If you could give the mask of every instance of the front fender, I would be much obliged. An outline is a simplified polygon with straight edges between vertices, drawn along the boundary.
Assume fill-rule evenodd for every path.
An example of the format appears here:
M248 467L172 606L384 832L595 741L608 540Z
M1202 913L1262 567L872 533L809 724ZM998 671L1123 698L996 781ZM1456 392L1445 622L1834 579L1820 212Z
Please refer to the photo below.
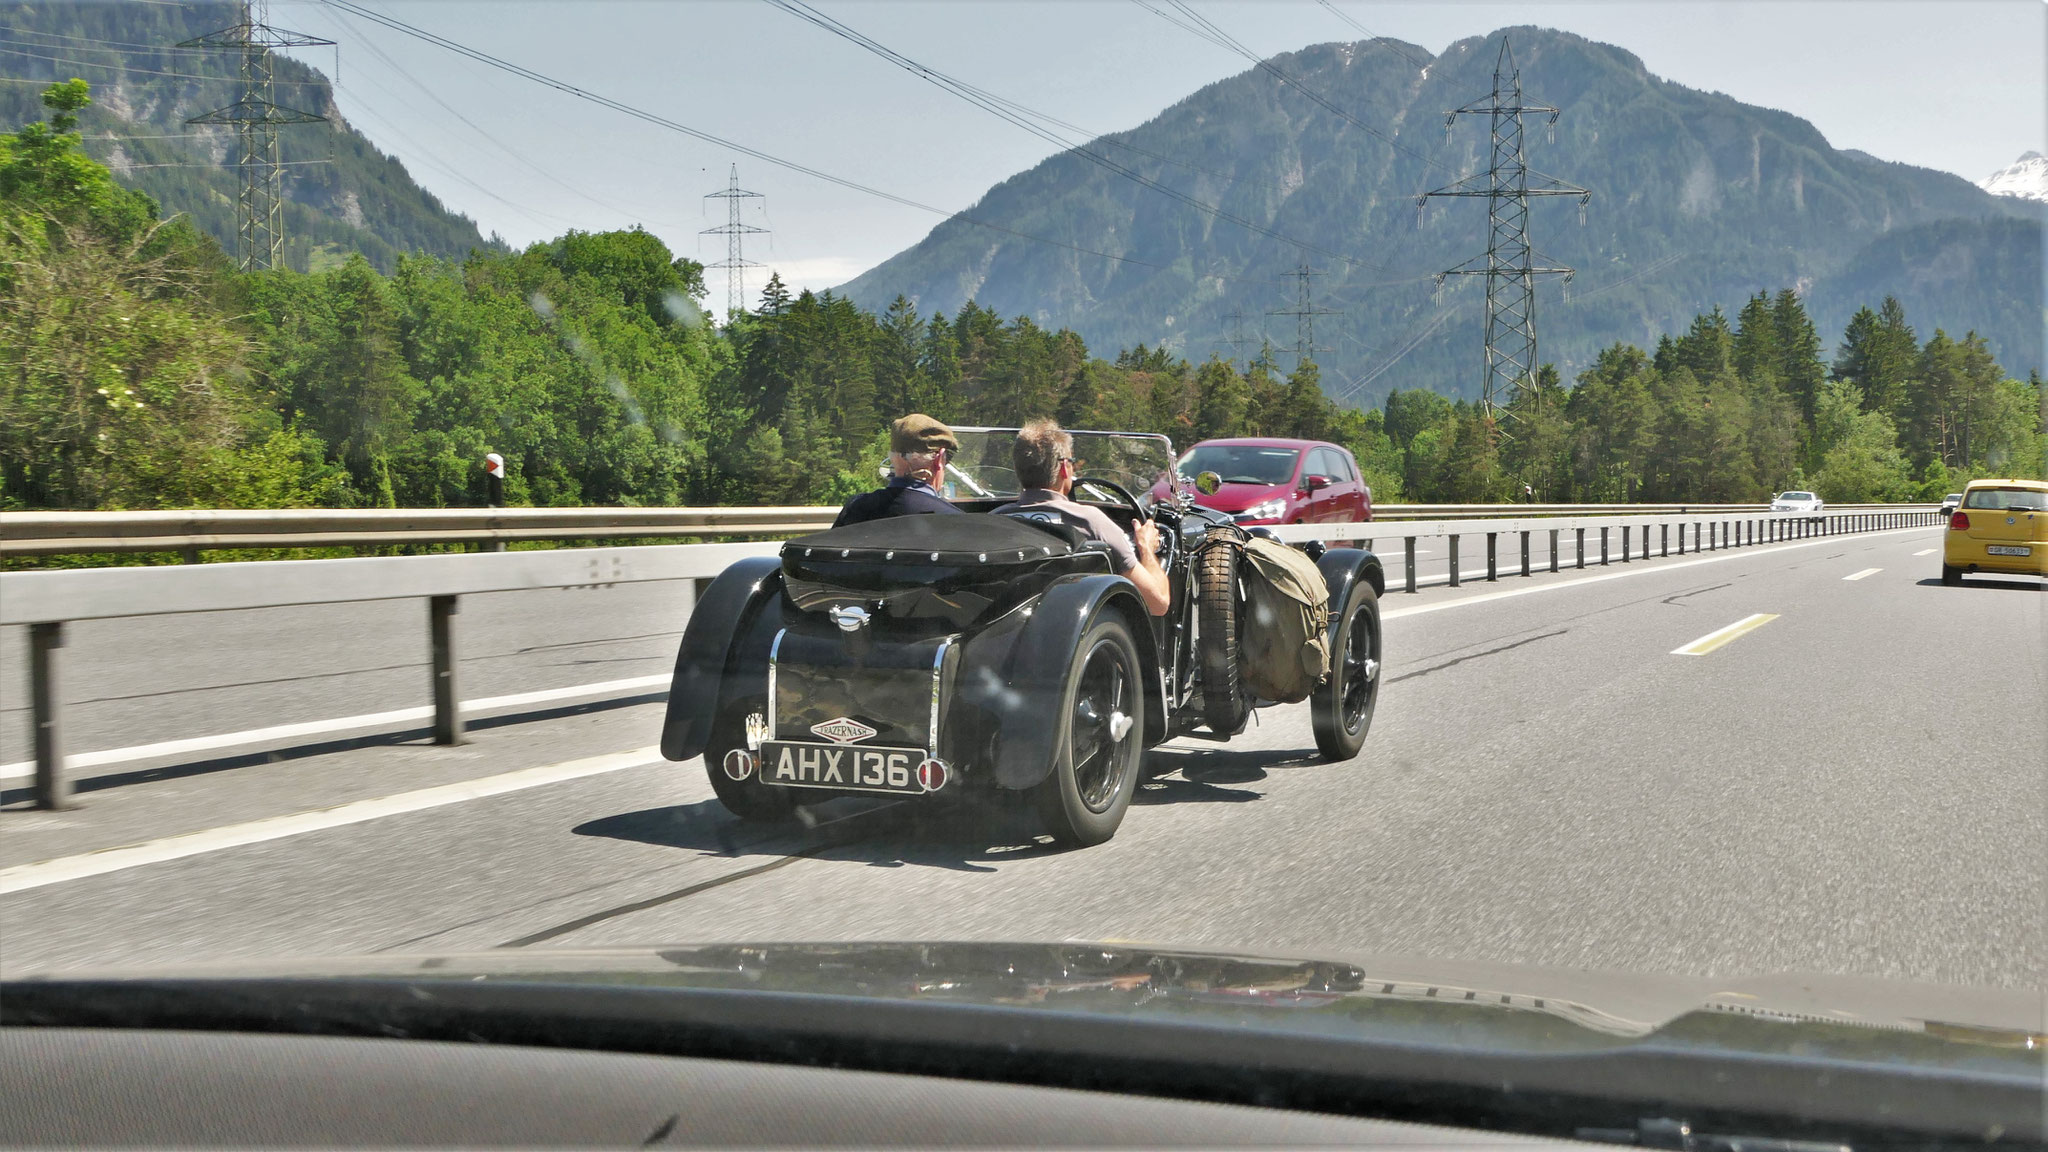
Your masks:
M1134 586L1122 576L1087 575L1065 578L1048 588L1031 610L994 677L972 676L986 685L976 703L995 724L993 775L999 788L1026 789L1044 780L1052 766L1059 726L1055 714L1065 686L1065 677L1083 635L1104 612L1121 612L1132 627L1144 679L1146 731L1148 742L1157 742L1166 731L1156 652L1147 611Z
M780 558L771 556L742 559L726 568L697 601L681 642L673 674L661 742L662 755L671 762L690 759L703 754L720 701L720 691L735 639L742 635L749 620L758 615L760 604L780 595Z
M1338 616L1354 583L1363 581L1372 587L1376 596L1385 594L1385 579L1380 559L1370 550L1351 548L1328 549L1316 564L1327 585L1329 597L1330 619L1328 640L1334 657L1337 641Z

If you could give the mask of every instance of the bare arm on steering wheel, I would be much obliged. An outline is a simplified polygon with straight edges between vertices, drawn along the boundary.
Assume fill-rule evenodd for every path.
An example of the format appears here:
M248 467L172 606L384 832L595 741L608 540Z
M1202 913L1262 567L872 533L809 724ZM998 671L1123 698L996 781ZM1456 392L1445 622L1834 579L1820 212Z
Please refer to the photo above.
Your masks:
M1158 553L1160 538L1158 525L1150 519L1141 519L1133 524L1132 541L1139 565L1125 573L1138 590L1149 612L1155 616L1166 615L1171 605L1171 587L1167 573L1161 563Z

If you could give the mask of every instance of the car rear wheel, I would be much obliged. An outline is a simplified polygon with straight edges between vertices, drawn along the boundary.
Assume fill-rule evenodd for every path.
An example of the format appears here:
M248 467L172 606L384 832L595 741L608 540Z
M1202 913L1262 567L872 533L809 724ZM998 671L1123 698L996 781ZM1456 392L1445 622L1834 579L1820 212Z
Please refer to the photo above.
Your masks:
M752 822L774 822L790 819L799 801L790 789L761 783L757 767L746 779L734 780L723 765L728 752L745 748L745 715L762 707L758 700L729 707L714 725L704 753L704 763L709 781L721 804L742 820Z
M1961 583L1962 572L1959 568L1943 563L1941 574L1941 580L1944 585L1955 586Z
M1234 735L1242 730L1252 706L1239 669L1239 609L1238 568L1241 551L1235 544L1218 541L1197 554L1198 627L1204 721L1218 735Z
M1362 579L1353 581L1337 619L1335 630L1336 644L1330 655L1331 671L1311 697L1311 723L1319 751L1333 762L1354 759L1366 738L1375 708L1380 681L1381 633L1377 597L1371 585Z
M1113 836L1124 817L1139 780L1144 742L1144 685L1137 649L1130 630L1121 618L1110 614L1100 619L1082 636L1062 689L1052 771L1034 792L1048 831L1061 844L1082 847L1103 843Z

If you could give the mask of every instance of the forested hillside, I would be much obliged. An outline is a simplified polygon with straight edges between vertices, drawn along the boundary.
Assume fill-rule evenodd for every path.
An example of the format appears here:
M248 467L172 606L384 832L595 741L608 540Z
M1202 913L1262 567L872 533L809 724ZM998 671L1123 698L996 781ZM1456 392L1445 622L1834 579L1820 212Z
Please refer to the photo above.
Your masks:
M109 166L120 184L146 193L168 212L185 214L197 227L232 250L239 177L233 168L238 146L231 127L186 125L187 118L228 105L238 97L237 58L230 52L177 48L177 43L229 27L239 18L234 3L82 3L69 0L40 0L0 5L0 125L22 125L42 115L37 97L47 83L77 77L92 84L96 99L79 119L86 151ZM451 212L341 117L326 76L295 59L273 56L277 103L328 117L329 123L283 128L278 134L284 169L286 263L295 269L335 266L357 252L388 273L408 251L458 258L473 248L492 247L469 219Z
M1989 194L1958 177L1836 149L1801 118L1659 79L1628 51L1559 32L1525 26L1455 43L1439 56L1392 40L1316 45L1269 61L1300 88L1259 69L1207 86L1140 126L1095 141L1092 150L1173 192L1165 195L1069 151L997 185L964 214L841 289L871 309L903 294L926 310L952 311L967 299L1114 347L1145 343L1196 359L1228 350L1237 320L1255 341L1262 328L1292 355L1294 319L1267 313L1297 306L1295 270L1305 261L1316 270L1316 335L1327 386L1344 401L1372 407L1395 387L1474 397L1480 378L1484 288L1476 277L1454 277L1437 293L1433 275L1485 253L1485 200L1438 200L1418 212L1416 196L1486 168L1489 144L1486 116L1463 118L1446 133L1442 114L1488 93L1503 37L1510 37L1527 97L1562 109L1553 132L1533 115L1523 136L1534 184L1547 173L1593 192L1582 219L1571 198L1537 200L1530 235L1544 258L1579 270L1572 283L1544 282L1537 314L1543 356L1574 377L1617 340L1646 346L1685 329L1695 314L1789 285L1810 300L1815 319L1832 337L1863 304L1896 295L1923 326L1980 331L1994 354L2022 373L2043 368L2041 205ZM1345 111L1355 124L1312 101L1304 86Z
M359 255L324 273L234 271L213 239L119 182L79 147L88 87L73 81L43 92L47 118L0 137L0 508L455 506L482 503L482 454L504 454L512 503L556 506L833 502L874 484L889 418L916 408L956 423L1004 425L1052 414L1070 426L1164 432L1182 446L1210 436L1254 434L1332 438L1354 449L1380 502L1509 500L1529 484L1543 500L1756 501L1783 487L1815 487L1835 502L1938 497L1972 474L2040 474L2043 464L2041 381L2009 379L1980 337L1919 328L1895 299L1856 312L1831 363L1802 300L1788 288L1735 301L1732 320L1716 307L1650 348L1611 343L1573 380L1545 368L1537 391L1496 427L1478 407L1419 388L1391 393L1383 412L1344 408L1327 399L1313 361L1284 374L1270 348L1244 364L1188 359L1141 344L1104 360L1075 333L970 303L925 313L900 298L876 314L832 293L791 295L772 279L756 310L719 329L701 309L702 269L642 231L568 235L512 253L401 257L387 276Z

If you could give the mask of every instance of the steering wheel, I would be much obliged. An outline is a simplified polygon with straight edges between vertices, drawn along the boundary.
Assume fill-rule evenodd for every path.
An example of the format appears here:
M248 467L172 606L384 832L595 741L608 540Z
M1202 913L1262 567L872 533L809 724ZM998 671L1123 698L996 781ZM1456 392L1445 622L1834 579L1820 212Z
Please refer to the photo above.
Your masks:
M1137 521L1147 520L1151 518L1129 490L1116 481L1088 476L1077 476L1073 482L1073 488L1078 489L1084 485L1091 485L1114 492L1130 507Z
M1078 490L1083 484L1091 484L1119 495L1134 513L1134 524L1154 519L1127 489L1116 481L1092 477L1077 476L1073 483L1073 489ZM1160 532L1160 559L1163 566L1171 567L1178 552L1178 530Z

